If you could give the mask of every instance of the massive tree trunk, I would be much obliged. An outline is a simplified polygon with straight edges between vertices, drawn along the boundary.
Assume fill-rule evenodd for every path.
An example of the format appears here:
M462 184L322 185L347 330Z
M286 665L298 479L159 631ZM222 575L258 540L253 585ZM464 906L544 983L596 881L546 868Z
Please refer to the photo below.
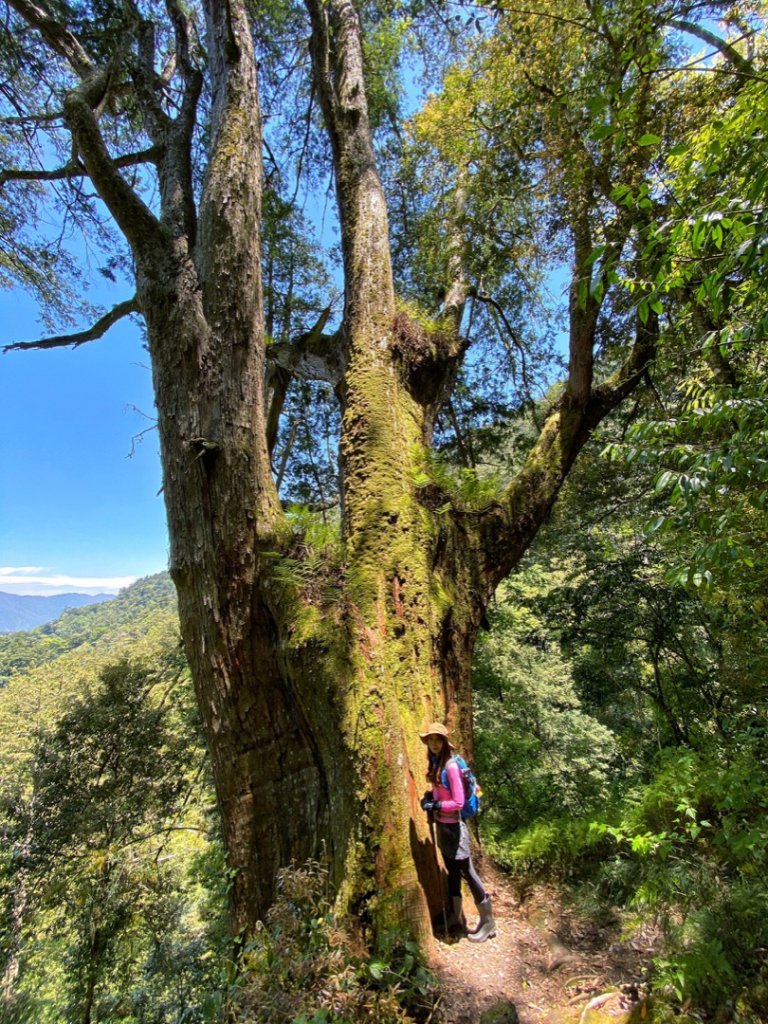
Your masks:
M641 327L629 359L608 382L592 386L592 356L597 307L571 336L571 380L520 474L496 504L474 514L455 509L438 487L421 483L432 427L465 350L458 331L467 290L456 246L446 307L434 330L426 331L397 308L392 278L385 198L377 170L367 112L360 22L351 0L308 0L315 82L333 149L345 271L343 322L332 340L312 331L285 364L309 357L326 365L342 402L343 554L337 563L301 565L306 550L281 511L268 454L276 416L267 407L260 243L261 131L256 63L243 0L207 0L208 60L213 104L209 163L198 216L192 184L192 134L202 78L189 54L192 36L180 8L170 3L185 94L173 120L151 97L157 82L151 56L133 71L153 147L162 203L158 217L130 187L108 152L98 117L108 99L110 76L95 69L59 25L36 25L82 80L63 107L82 164L131 245L137 270L137 304L147 323L158 410L173 579L178 591L182 633L201 707L233 880L233 929L248 931L270 905L278 867L311 856L328 858L342 903L379 929L399 925L425 943L440 902L434 856L418 801L425 786L425 754L417 734L429 719L446 719L466 753L472 750L470 672L473 643L494 588L519 560L548 514L574 458L596 424L637 384L653 349L654 323Z

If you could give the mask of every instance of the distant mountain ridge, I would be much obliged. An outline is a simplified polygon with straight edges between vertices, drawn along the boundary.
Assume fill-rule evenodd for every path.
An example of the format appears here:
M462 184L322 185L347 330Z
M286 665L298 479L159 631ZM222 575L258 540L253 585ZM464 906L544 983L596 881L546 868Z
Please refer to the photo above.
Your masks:
M64 610L114 600L114 595L108 594L89 595L80 593L68 593L50 596L19 595L0 592L0 633L4 633L29 630L54 620L59 617Z
M28 630L0 633L0 693L14 676L54 662L70 653L81 651L85 662L92 656L101 658L104 664L112 664L121 658L137 655L151 637L173 635L178 645L178 626L175 589L167 572L138 580L109 599L66 610L54 620Z

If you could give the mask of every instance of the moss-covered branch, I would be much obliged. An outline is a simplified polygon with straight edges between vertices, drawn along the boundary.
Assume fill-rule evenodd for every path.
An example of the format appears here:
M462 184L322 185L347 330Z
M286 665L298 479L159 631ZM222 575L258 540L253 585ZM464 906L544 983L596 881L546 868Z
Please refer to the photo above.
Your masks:
M611 376L593 389L585 408L573 402L567 390L544 423L537 440L522 469L507 488L501 500L482 513L478 523L488 596L520 560L549 514L565 479L576 457L599 423L635 390L646 375L654 357L658 338L658 317L652 311L645 323L637 316L635 341L626 360Z

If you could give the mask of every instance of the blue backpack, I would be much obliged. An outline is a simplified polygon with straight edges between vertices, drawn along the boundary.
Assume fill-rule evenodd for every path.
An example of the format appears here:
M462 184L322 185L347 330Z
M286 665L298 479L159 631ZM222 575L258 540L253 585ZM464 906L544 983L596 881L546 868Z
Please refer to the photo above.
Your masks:
M460 813L462 819L466 820L476 815L481 806L480 797L482 792L479 786L475 775L464 759L459 755L452 755L452 759L459 766L464 792L464 804ZM449 789L446 765L441 774L441 785L445 788Z

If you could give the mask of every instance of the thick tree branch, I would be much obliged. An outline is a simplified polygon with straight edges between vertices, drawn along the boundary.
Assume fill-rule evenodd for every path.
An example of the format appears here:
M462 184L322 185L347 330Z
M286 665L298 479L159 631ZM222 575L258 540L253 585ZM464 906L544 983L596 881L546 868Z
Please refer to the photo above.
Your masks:
M163 83L155 68L155 24L150 20L143 17L134 0L124 0L125 9L131 16L138 52L138 62L132 61L132 76L137 97L140 102L151 138L156 145L163 139L170 125L170 119L163 109L161 101Z
M280 419L291 380L295 378L305 380L322 381L338 388L343 375L344 362L339 332L329 336L321 333L332 311L329 307L323 311L313 329L291 342L272 345L267 350L266 386L268 411L267 416L267 445L272 454L277 440ZM278 473L278 488L282 474Z
M568 379L566 387L570 401L583 408L588 401L592 385L593 373L595 332L600 305L590 286L592 275L590 260L593 249L592 231L588 211L593 205L591 193L592 180L585 170L586 181L581 186L581 193L574 202L572 229L574 249L574 268L569 291L569 356Z
M200 206L200 259L198 266L203 286L204 305L209 322L237 324L243 344L246 337L258 338L260 347L264 344L262 314L261 272L262 130L256 64L245 5L237 0L207 0L206 11L212 98L210 159Z
M292 378L291 371L278 365L269 367L267 371L267 410L266 431L267 445L270 456L274 453L279 431L280 420ZM276 485L278 492L285 469L284 463L288 453L284 451L280 469L277 474ZM291 446L296 431L292 431L290 442Z
M51 112L40 112L33 114L3 117L0 118L0 125L16 125L37 127L42 124L49 124L55 121L63 120L63 113L56 111Z
M182 99L178 115L169 125L166 134L165 159L160 168L160 180L163 205L162 221L176 231L186 236L190 249L195 248L197 233L197 214L192 176L192 142L196 121L198 105L203 85L203 73L193 60L191 39L194 25L174 0L166 0L166 6L174 28L178 63L183 83Z
M140 312L139 305L135 295L133 298L117 305L88 329L66 335L53 336L36 341L26 342L14 342L3 347L3 353L15 350L46 349L71 346L77 347L83 344L100 338L119 320L133 313Z
M192 37L194 33L194 24L182 9L177 0L166 0L166 7L174 27L178 64L182 74L184 85L184 92L178 121L179 125L190 138L196 119L197 106L203 84L203 75L200 67L194 63L192 51Z
M81 79L93 74L93 64L77 38L66 26L56 20L42 3L29 0L9 0L10 4L28 24L38 30L46 42L54 52L66 59Z
M545 421L539 436L522 469L508 487L501 501L480 514L479 525L488 598L518 562L549 515L562 485L577 455L599 423L633 391L645 376L655 353L658 336L658 317L651 312L646 323L637 318L635 341L627 358L615 373L595 388L584 406L574 404L567 390Z
M585 418L584 426L591 432L603 418L629 396L646 376L655 357L659 335L659 323L657 314L649 310L645 324L638 315L636 322L635 341L626 359L616 371L606 380L595 388Z
M174 28L176 51L176 58L185 78L196 70L193 65L191 57L190 34L190 23L186 14L176 0L166 0L165 6Z
M736 48L727 41L703 26L685 19L672 19L667 23L672 27L696 37L716 49L740 72L750 75L753 71L752 64L738 52Z
M345 328L355 334L358 315L366 317L369 308L378 308L383 314L387 304L394 315L394 293L390 257L386 199L376 166L366 93L362 34L359 16L352 0L305 0L312 24L311 50L315 83L331 141L342 238L345 278Z
M164 239L158 220L122 176L103 139L94 110L106 92L108 75L99 71L65 97L64 110L66 121L90 177L115 220L136 253L153 253Z
M332 141L337 137L339 130L337 102L331 68L331 38L328 9L327 5L317 0L306 0L306 5L310 15L312 30L310 46L313 68L313 82L319 97L321 107Z
M290 431L282 452L279 466L276 473L276 488L279 494L282 485L299 426L299 417L294 417L291 423ZM271 442L270 455L274 449L274 446L276 442L277 430L275 430L275 437Z
M338 332L328 336L321 332L330 314L330 307L323 313L313 329L290 342L274 344L267 349L267 362L269 366L286 370L293 376L303 380L322 381L336 387L340 383L344 368L344 360Z
M3 168L0 172L0 187L9 182L37 181L39 182L68 180L73 178L86 176L87 172L83 164L75 160L58 168L48 170L42 169L18 168Z
M464 183L460 180L454 198L448 245L448 285L440 314L452 322L457 334L460 329L466 304L470 291L465 269L464 250L465 240L463 227L466 207L466 189ZM464 177L463 169L460 173L460 178Z
M191 146L203 80L202 72L193 62L191 50L192 23L174 0L166 0L166 8L173 27L176 47L162 75L156 71L156 29L153 21L143 16L134 0L125 0L131 14L138 46L138 59L131 68L137 98L141 106L151 136L162 157L158 164L161 199L161 220L174 236L186 237L190 249L195 246L197 223L191 165ZM181 76L182 94L177 117L173 119L166 111L166 106L174 97L170 82L177 73Z

